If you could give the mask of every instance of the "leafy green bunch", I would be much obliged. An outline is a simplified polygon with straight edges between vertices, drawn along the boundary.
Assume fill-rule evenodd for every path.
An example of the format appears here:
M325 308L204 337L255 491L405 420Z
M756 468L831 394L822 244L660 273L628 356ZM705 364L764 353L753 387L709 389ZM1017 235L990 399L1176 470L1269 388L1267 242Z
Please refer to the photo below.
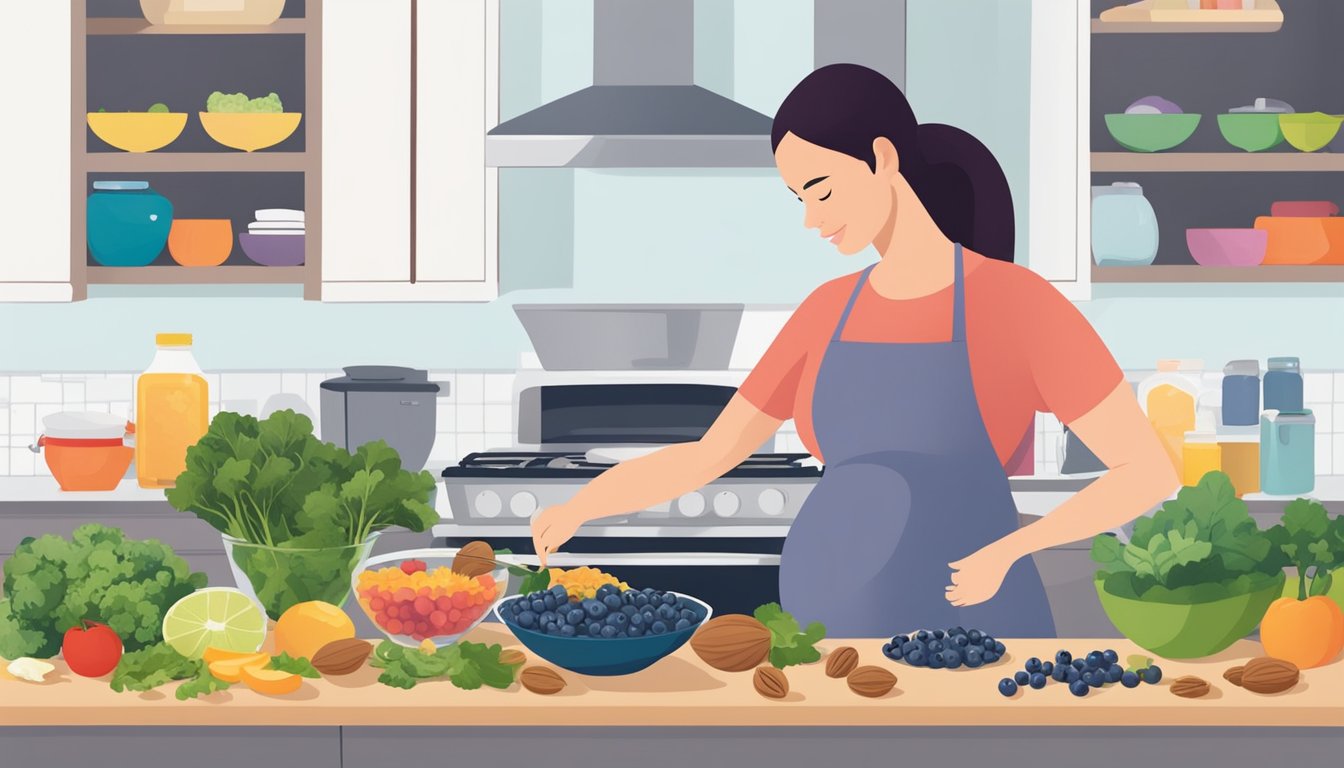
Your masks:
M245 93L236 93L228 94L218 91L214 91L207 98L206 111L213 113L278 113L283 112L283 105L278 95L274 91L263 97L249 98Z
M160 643L123 655L113 673L110 682L110 688L119 693L126 691L139 692L149 691L175 681L183 681L175 693L175 698L183 701L229 689L230 683L215 677L203 660L186 658L167 645ZM282 652L267 664L268 668L300 675L305 678L319 678L319 674L306 659L295 659Z
M1103 567L1097 574L1110 594L1153 602L1175 603L1202 602L1257 591L1279 576L1286 559L1250 516L1245 503L1236 497L1231 481L1223 472L1209 472L1196 486L1182 488L1176 496L1151 516L1137 520L1129 544L1122 544L1111 535L1098 535L1092 543L1091 558Z
M24 539L4 565L4 600L0 600L0 657L12 659L27 656L47 659L59 652L65 631L86 619L105 623L116 632L129 652L161 641L163 614L179 599L206 585L206 575L192 572L186 561L157 540L128 540L121 530L90 523L77 529L69 540L55 535Z
M1299 498L1286 506L1280 522L1266 532L1276 551L1282 554L1288 565L1296 566L1298 581L1298 599L1305 599L1309 596L1325 595L1332 586L1333 570L1344 565L1344 514L1330 519L1325 507L1314 500Z
M391 687L409 689L424 681L447 677L456 687L466 690L474 690L486 686L502 689L511 686L515 679L517 666L505 663L500 658L502 646L473 643L461 641L438 649L433 654L414 648L406 648L385 640L375 650L372 666L383 670L378 682Z
M770 664L777 668L817 662L821 659L820 652L813 646L825 637L825 626L819 622L812 621L804 631L796 619L790 614L784 611L778 603L767 603L757 608L753 613L754 617L771 632L771 646L769 657Z
M353 453L314 438L312 422L306 416L287 410L274 413L265 420L229 412L217 414L205 436L187 451L186 471L176 479L176 486L166 492L168 502L179 511L188 511L235 539L266 546L298 549L349 546L365 542L371 533L396 525L421 533L439 518L429 503L436 484L429 472L413 473L402 469L399 455L382 441L366 444Z

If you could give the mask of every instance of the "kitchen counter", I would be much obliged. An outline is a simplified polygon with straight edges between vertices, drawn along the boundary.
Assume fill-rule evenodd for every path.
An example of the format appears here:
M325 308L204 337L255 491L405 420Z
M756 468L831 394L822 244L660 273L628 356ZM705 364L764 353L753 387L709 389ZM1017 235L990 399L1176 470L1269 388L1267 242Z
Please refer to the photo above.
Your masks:
M825 640L823 651L850 644L859 650L861 663L884 665L898 676L897 688L883 698L865 699L850 692L844 681L825 677L823 663L788 669L791 693L779 702L755 694L750 673L724 673L705 666L688 647L635 676L593 679L563 672L568 686L557 696L539 696L523 689L462 691L445 682L423 683L409 692L379 685L373 668L330 680L306 681L300 692L284 698L263 697L240 686L194 701L178 702L169 687L145 694L115 694L104 681L73 678L63 666L43 685L0 678L0 765L134 764L143 768L232 768L246 764L292 768L381 768L387 765L543 765L565 767L639 764L642 768L684 768L688 764L773 768L783 765L886 765L926 760L946 765L994 764L1000 768L1081 765L1132 768L1137 752L1174 759L1184 768L1271 764L1334 764L1344 745L1344 663L1307 671L1293 690L1265 697L1232 686L1221 678L1222 670L1260 652L1258 645L1245 640L1214 659L1163 663L1165 683L1133 689L1108 687L1079 700L1053 681L1045 690L1025 690L1008 700L997 693L996 682L1031 655L1050 657L1057 648L1113 647L1123 656L1134 650L1128 642L1111 640L1005 640L1010 652L1003 663L977 670L919 670L882 659L879 640ZM1167 682L1183 674L1199 674L1214 685L1203 700L1182 699L1170 694ZM471 641L516 645L502 628L485 625L472 632Z

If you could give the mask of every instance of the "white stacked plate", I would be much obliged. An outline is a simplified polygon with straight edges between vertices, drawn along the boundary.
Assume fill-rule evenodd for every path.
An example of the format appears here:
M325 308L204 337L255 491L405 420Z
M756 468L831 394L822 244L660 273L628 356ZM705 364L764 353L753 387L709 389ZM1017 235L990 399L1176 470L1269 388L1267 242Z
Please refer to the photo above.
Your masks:
M259 209L255 213L255 220L248 225L248 231L239 235L240 244L244 252L252 261L265 266L298 266L304 263L306 224L304 210L278 209Z

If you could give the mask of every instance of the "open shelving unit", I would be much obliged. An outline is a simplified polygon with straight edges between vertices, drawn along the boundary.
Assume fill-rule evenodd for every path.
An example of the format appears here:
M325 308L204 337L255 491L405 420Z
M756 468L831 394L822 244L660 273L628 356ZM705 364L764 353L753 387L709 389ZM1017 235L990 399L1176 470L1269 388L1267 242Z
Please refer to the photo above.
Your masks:
M1255 8L1249 11L1227 10L1195 10L1155 11L1150 14L1137 8L1142 2L1123 10L1130 11L1131 19L1093 19L1091 23L1092 34L1167 34L1268 33L1278 31L1283 25L1283 14L1276 0L1257 0Z
M72 0L71 177L71 264L75 299L86 298L88 285L299 285L306 300L320 299L321 213L321 14L322 0L291 1L288 6L302 6L302 16L285 16L266 26L168 25L156 26L138 17L89 17L90 5L99 5L98 0ZM293 41L276 40L275 45L302 47L287 60L302 61L302 104L295 110L286 98L286 109L304 113L296 134L273 149L244 152L217 145L186 146L187 151L175 151L173 144L150 153L129 153L106 146L87 129L86 113L96 109L90 98L90 82L96 74L89 69L90 49L96 41L138 38L159 43L132 42L125 45L160 45L175 38L191 37L194 45L237 46L237 61L246 61L259 41L285 35ZM87 247L87 204L92 182L111 174L130 179L155 179L180 190L191 186L195 214L182 216L173 195L167 194L178 218L230 218L233 222L233 250L227 262L217 267L182 267L171 261L166 249L152 265L141 267L104 267L93 262ZM290 207L305 211L305 259L301 267L256 266L244 257L236 234L247 230L236 202L223 203L225 196L247 197L249 190L269 190L273 187L288 190L285 202L258 195L255 208ZM202 109L205 94L220 89L220 69L231 64L202 54L201 61L172 61L174 79L199 91ZM193 68L207 68L213 75L193 80ZM198 120L195 109L178 109L188 112L188 132ZM221 202L217 213L210 205L217 189ZM186 131L175 144L185 144ZM157 101L146 92L144 100Z
M1249 152L1219 152L1180 153L1096 152L1091 155L1093 173L1164 173L1168 172L1197 173L1201 172L1276 173L1344 172L1344 154L1289 152L1250 153Z

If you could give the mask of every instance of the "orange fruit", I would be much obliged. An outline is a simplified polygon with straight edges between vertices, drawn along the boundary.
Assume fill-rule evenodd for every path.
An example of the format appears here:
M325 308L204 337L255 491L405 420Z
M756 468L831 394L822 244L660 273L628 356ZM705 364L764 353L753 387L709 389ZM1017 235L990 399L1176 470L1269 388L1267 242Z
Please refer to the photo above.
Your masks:
M297 604L285 611L276 623L274 631L275 654L285 653L295 658L311 658L321 648L331 642L355 637L354 622L339 608L326 602L313 601Z
M264 665L269 663L269 657L264 654L255 654L238 658L220 660L209 663L208 668L211 674L218 679L231 683L236 683L242 681L245 668L249 666Z
M242 682L249 688L258 693L269 695L286 695L296 691L302 686L302 678L298 675L276 670L266 669L264 664L247 666L242 671Z

